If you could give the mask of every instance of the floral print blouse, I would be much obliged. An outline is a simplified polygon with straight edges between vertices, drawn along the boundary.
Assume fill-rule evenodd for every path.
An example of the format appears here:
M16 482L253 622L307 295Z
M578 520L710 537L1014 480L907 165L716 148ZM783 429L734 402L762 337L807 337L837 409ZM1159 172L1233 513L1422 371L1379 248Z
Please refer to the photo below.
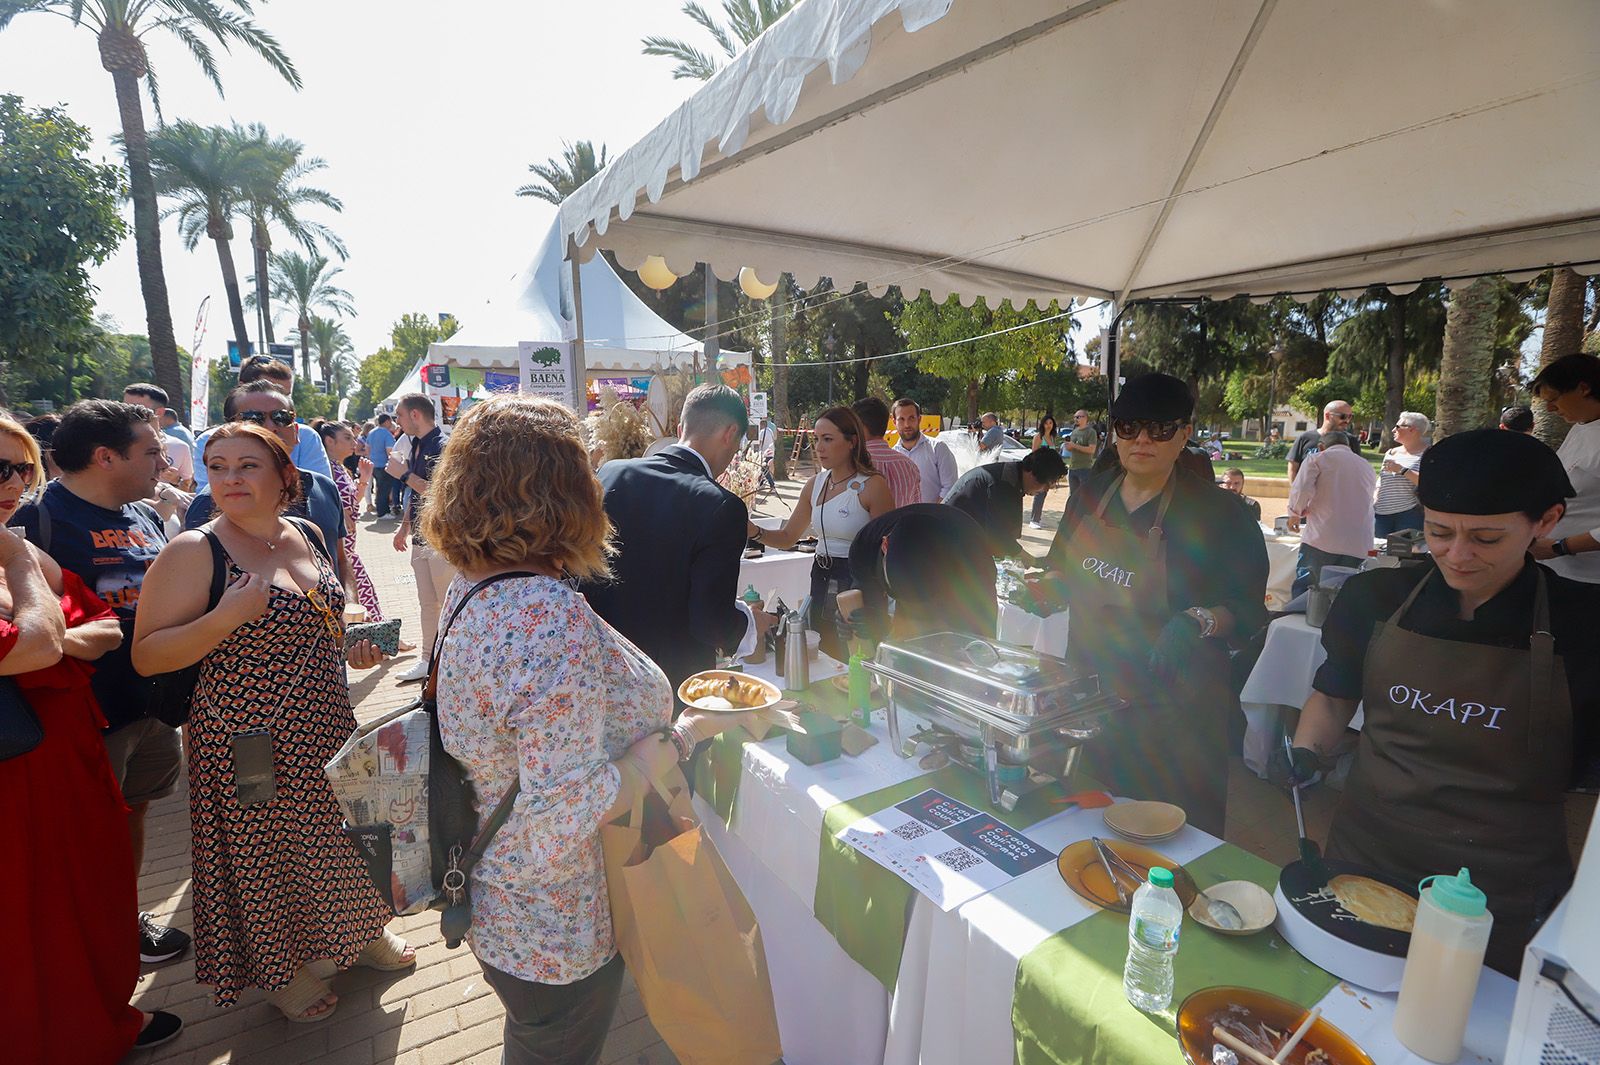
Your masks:
M670 722L673 692L661 669L592 611L585 598L564 583L544 576L505 579L479 591L456 618L443 645L437 696L443 746L462 762L474 786L480 819L487 817L516 778L521 787L512 812L473 872L471 945L481 962L527 981L566 985L588 976L611 958L615 950L598 830L619 789L620 777L611 762L642 736ZM473 583L458 575L449 587L440 620L448 619Z

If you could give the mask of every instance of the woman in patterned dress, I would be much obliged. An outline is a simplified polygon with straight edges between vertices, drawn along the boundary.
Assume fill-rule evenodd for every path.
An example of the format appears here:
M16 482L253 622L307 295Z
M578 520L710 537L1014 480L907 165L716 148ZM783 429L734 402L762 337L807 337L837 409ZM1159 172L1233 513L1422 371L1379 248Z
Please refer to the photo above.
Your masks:
M134 632L133 663L146 676L201 663L187 734L193 849L194 926L197 980L214 986L217 1005L232 1005L245 987L261 987L291 1021L318 1021L330 1016L338 999L308 963L330 958L339 967L403 968L415 964L414 952L384 927L391 916L341 827L341 815L322 767L356 728L343 663L367 669L381 657L366 641L343 650L342 589L316 526L282 516L301 488L287 450L274 434L248 423L229 423L212 432L204 457L219 517L203 529L183 533L166 547L146 575ZM216 608L206 610L213 561L207 534L221 542L229 572L229 584ZM237 749L247 785L257 731L267 733L271 772L254 774L262 788L243 788L234 768Z
M672 691L662 670L597 615L563 577L604 577L610 534L599 483L591 471L577 421L564 407L546 400L509 396L482 402L463 415L430 480L421 533L459 571L447 593L442 620L461 608L442 643L437 705L444 745L467 769L484 817L514 783L520 787L512 812L473 871L471 948L505 1009L504 1065L590 1065L597 1060L618 1000L623 964L616 952L598 834L601 824L627 812L639 791L661 777L700 740L739 723L740 715L684 713L665 739L673 705ZM493 576L502 578L467 597L476 585Z
M344 462L353 455L357 441L349 429L340 422L324 421L315 426L328 457L333 479L338 490L346 515L344 545L354 574L356 591L361 605L366 611L368 622L379 622L384 620L376 589L356 549L356 533L360 507L360 495Z

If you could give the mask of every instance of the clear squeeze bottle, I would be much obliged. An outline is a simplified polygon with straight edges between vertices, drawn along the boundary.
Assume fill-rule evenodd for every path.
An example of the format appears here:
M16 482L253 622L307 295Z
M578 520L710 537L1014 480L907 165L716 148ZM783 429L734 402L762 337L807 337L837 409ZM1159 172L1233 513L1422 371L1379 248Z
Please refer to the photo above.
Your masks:
M1471 882L1467 868L1456 874L1424 878L1392 1027L1400 1041L1413 1052L1430 1061L1451 1064L1460 1058L1466 1028L1494 919L1486 909L1486 895Z

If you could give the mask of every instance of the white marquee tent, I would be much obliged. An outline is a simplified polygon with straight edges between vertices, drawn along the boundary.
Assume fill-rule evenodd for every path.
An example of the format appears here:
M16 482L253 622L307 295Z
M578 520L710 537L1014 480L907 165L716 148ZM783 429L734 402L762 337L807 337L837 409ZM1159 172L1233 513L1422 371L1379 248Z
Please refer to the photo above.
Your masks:
M631 269L658 253L676 273L705 260L724 278L749 265L765 280L790 270L804 286L822 274L848 284L995 299L1214 297L1359 289L1376 282L1406 292L1423 278L1531 271L1561 263L1592 273L1600 259L1600 4L1590 0L1403 0L804 0L682 106L562 204L561 229L580 261L606 247Z
M464 327L448 340L431 344L425 360L412 369L398 389L381 406L391 406L404 393L422 390L422 363L448 365L453 369L518 374L518 341L571 341L575 334L570 267L563 260L558 229L554 223L529 265L515 275L505 294L463 315ZM587 377L591 379L654 377L664 371L690 372L703 341L676 330L652 311L625 285L603 257L594 257L580 268ZM718 361L722 368L750 365L749 353L721 351ZM655 412L665 422L664 408Z

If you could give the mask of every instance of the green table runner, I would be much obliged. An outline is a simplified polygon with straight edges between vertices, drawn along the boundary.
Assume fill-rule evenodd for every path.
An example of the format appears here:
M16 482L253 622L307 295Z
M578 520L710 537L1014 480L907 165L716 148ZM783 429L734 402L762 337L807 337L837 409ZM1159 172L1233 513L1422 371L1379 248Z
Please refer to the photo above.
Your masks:
M1127 948L1127 916L1102 911L1050 937L1024 957L1018 965L1012 1007L1016 1065L1170 1065L1182 1059L1176 1043L1174 1020L1177 1006L1194 990L1222 983L1260 988L1309 1008L1337 984L1337 978L1304 959L1273 930L1246 937L1222 936L1186 919L1176 960L1173 1006L1160 1016L1143 1014L1126 1001L1121 983ZM1230 879L1248 879L1272 891L1279 868L1231 845L1223 844L1185 866L1202 888Z
M743 748L751 737L742 727L716 736L696 758L694 766L694 792L712 806L725 825L731 825L732 815L742 773ZM839 718L848 709L848 698L833 685L832 679L818 682L804 692L783 691L784 697L809 704L818 711ZM786 731L779 727L770 732L767 738L784 735Z
M1050 801L1066 794L1059 784L1041 788L1024 797L1010 814L989 805L986 778L961 766L950 765L935 772L831 806L824 815L813 913L850 957L867 969L890 991L895 987L904 944L908 905L915 890L889 870L834 838L836 833L862 817L876 813L931 788L985 812L1019 831L1068 808Z

